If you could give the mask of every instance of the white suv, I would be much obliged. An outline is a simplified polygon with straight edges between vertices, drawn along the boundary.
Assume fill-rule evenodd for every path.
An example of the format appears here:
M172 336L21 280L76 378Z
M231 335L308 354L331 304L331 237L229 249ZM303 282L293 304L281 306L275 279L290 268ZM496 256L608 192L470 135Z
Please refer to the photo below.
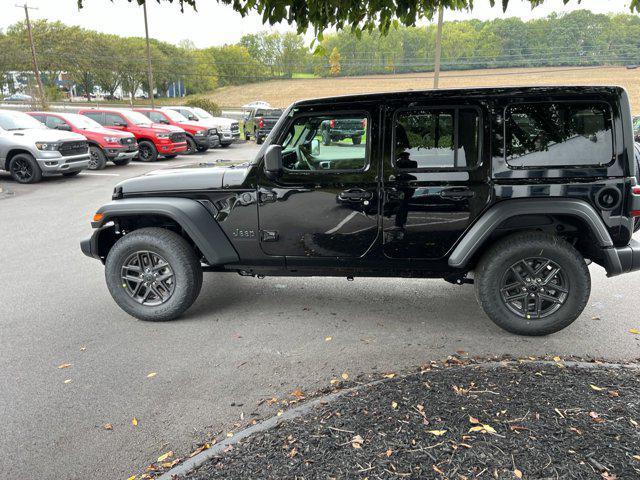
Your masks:
M88 144L86 138L80 134L48 128L34 118L22 112L6 110L0 110L0 168L9 171L13 179L20 183L34 183L40 181L42 177L55 174L61 174L65 176L73 176L88 167L90 159Z
M191 121L195 121L200 123L204 126L217 128L220 139L221 146L226 147L235 141L239 139L240 135L238 121L222 117L215 117L199 107L176 106L162 107L162 108L177 111Z

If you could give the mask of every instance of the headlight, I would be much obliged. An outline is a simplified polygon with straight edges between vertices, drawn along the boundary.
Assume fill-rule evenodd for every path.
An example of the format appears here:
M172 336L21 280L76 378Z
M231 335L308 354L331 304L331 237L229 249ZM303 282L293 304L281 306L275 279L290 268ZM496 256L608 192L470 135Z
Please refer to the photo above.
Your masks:
M55 142L37 142L35 143L36 147L40 150L49 151L54 151L58 150L59 146L59 143Z
M166 139L170 138L170 133L157 133L156 136L161 139Z
M202 131L198 131L194 134L197 136L203 136L207 134L207 131L205 130L200 130Z
M117 143L119 142L119 138L117 137L104 137L104 141L108 143Z

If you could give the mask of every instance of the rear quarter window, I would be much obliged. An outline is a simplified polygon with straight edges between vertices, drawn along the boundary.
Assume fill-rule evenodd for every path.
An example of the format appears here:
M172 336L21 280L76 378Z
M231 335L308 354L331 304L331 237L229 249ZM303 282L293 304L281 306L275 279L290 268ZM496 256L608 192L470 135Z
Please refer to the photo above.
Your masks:
M547 102L512 105L505 110L505 154L507 165L516 168L536 168L545 167L549 168L606 165L612 162L614 153L612 116L609 105L599 102Z

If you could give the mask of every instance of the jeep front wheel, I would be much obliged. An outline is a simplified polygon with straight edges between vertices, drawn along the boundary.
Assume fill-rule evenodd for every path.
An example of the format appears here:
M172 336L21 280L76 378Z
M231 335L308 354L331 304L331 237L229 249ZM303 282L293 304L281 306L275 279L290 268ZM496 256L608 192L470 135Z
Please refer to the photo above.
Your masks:
M476 295L481 306L492 321L502 328L515 334L536 336L554 333L568 326L581 314L587 303L591 287L589 270L581 254L571 245L559 237L538 232L524 232L509 236L497 242L481 259L475 271L475 283Z
M161 228L143 228L128 234L118 240L108 254L105 265L105 275L108 288L115 301L124 311L141 320L152 321L163 321L177 318L192 305L198 296L202 285L202 271L200 263L193 248L177 233Z

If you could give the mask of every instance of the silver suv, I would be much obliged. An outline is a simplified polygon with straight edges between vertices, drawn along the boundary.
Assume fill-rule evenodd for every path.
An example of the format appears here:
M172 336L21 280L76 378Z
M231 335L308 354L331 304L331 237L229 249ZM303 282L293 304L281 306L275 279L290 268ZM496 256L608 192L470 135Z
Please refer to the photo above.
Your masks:
M76 133L50 129L45 126L37 120L22 112L5 110L0 110L0 168L9 171L13 179L20 183L34 183L40 181L43 176L58 174L69 176L77 175L80 171L88 167L90 158L87 140L84 136Z

